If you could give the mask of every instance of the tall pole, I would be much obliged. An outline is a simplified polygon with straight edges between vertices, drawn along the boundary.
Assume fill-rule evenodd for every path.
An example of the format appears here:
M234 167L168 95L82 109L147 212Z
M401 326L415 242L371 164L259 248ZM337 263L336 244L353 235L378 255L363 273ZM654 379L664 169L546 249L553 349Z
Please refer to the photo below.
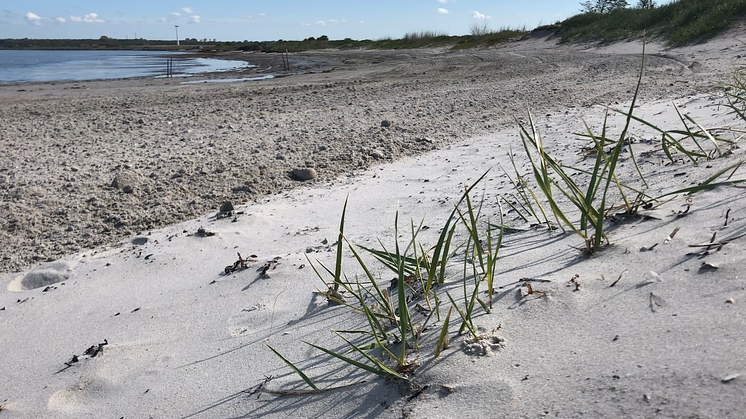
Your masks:
M175 25L176 33L176 38L177 46L179 46L180 45L178 29L179 27L179 25Z

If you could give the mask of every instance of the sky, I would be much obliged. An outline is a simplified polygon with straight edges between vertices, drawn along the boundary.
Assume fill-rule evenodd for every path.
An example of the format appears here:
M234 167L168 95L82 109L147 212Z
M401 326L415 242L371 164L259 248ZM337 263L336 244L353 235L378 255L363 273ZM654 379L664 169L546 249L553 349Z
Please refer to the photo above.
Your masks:
M561 21L580 12L580 1L566 0L385 0L370 1L318 0L277 0L273 1L237 0L214 0L210 2L196 2L188 0L127 0L114 2L95 0L0 0L0 38L73 39L97 39L103 36L121 39L143 38L157 40L176 39L176 24L180 39L190 38L226 41L298 40L326 35L331 39L363 39L400 38L410 32L430 31L451 35L469 34L471 26L485 24L491 29L526 27L532 29L540 25Z

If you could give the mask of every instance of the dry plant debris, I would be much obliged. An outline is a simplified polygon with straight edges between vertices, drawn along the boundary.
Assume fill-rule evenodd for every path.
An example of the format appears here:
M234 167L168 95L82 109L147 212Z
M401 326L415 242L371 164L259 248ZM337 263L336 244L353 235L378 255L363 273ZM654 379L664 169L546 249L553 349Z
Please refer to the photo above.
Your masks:
M260 274L260 276L265 277L267 277L270 270L274 270L279 264L279 261L280 257L276 257L276 258L266 262L262 267L257 270Z
M530 296L530 295L534 295L538 297L544 297L548 296L548 293L544 291L534 290L530 283L523 283L519 289L519 292L520 298L524 298ZM524 295L523 286L527 289Z
M652 251L659 243L656 243L649 247L647 247L643 246L640 250L642 252L648 251Z
M228 275L236 271L243 270L249 268L248 263L252 262L256 262L256 255L250 255L247 259L242 258L241 254L237 252L238 260L232 265L226 266L224 270L225 274Z
M581 283L580 285L579 279L580 275L579 274L575 274L570 280L568 285L570 285L574 284L574 291L579 291L580 289Z
M197 231L195 235L198 237L208 237L216 235L216 233L212 231L207 230L203 227L201 226Z
M108 345L108 340L104 338L104 342L98 344L92 345L84 352L82 356L89 356L90 358L94 358L103 352L104 346ZM54 374L58 374L65 371L73 366L79 362L79 357L74 354L69 361L63 363L65 366Z
M652 292L650 292L650 307L652 312L657 312L657 308L659 307L663 307L665 306L665 302L661 297L657 296Z
M715 240L717 233L713 233L713 235L709 243L697 244L689 245L689 247L703 247L708 250L713 247L717 247L719 251L722 247L731 242L742 237L746 236L746 234L739 235L717 242Z
M610 287L614 287L628 271L629 270L624 270L619 276L610 286Z
M680 227L676 227L672 232L664 241L666 244L672 241L673 239L680 229Z
M98 343L100 344L90 346L84 353L84 355L88 355L92 358L96 357L99 354L103 352L103 347L107 345L108 345L108 340L105 339L103 343Z

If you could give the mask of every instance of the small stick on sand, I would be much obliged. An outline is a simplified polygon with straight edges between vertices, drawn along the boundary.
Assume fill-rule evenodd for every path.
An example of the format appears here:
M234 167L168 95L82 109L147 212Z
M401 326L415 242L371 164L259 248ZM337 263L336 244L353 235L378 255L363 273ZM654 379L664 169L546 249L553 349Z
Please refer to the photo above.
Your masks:
M361 381L344 385L326 388L322 389L310 390L282 391L283 390L270 390L263 388L261 390L267 393L275 395L283 396L306 395L311 395L324 393L354 386L366 383L368 381L366 380Z
M674 237L680 229L679 227L676 227L669 236L665 239L664 243L666 243L666 244L673 240Z
M689 247L706 247L708 251L710 247L714 247L723 248L721 247L733 241L742 237L746 236L746 234L743 234L717 242L714 241L716 234L715 232L710 242L708 243L697 244L689 245Z
M613 282L610 286L611 287L613 287L621 280L622 276L628 272L628 270L624 270L619 276L618 279Z

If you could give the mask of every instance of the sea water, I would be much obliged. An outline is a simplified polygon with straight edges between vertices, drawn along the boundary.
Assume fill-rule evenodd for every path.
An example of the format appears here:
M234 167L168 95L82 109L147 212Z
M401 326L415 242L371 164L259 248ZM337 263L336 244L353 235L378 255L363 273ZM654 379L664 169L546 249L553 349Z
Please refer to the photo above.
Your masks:
M235 69L244 68L251 65L243 61L203 58L187 53L179 53L159 51L136 51L40 50L0 50L0 83L68 81L166 76L168 59L173 59L173 73L177 75L190 75L199 73L225 71Z

